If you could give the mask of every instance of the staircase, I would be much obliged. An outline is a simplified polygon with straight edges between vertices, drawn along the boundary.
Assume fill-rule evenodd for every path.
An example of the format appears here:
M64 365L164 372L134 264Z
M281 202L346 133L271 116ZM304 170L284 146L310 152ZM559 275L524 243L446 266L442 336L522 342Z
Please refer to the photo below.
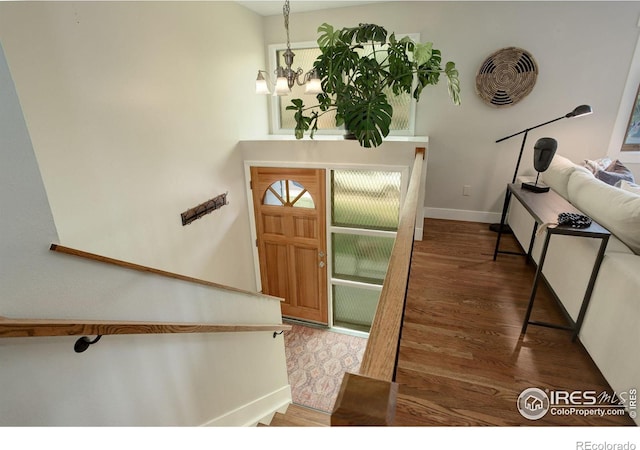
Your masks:
M269 425L265 425L259 424L259 426L282 427L326 427L330 426L330 414L295 404L290 404L285 414L277 413L274 416Z

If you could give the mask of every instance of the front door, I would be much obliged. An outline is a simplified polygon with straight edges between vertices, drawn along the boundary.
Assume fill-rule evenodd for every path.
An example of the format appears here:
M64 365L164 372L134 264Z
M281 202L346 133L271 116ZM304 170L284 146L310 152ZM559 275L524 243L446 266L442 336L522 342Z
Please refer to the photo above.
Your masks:
M328 324L326 255L325 188L325 171L321 169L292 169L264 167L251 167L251 182L257 234L257 241L262 289L262 293L283 298L282 316L325 324Z

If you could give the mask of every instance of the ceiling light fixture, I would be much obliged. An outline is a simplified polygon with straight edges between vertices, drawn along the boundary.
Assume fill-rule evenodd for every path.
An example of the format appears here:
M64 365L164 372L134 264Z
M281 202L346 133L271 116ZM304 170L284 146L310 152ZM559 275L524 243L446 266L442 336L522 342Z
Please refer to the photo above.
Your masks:
M289 13L290 11L289 0L285 0L283 8L284 23L287 37L287 47L283 55L284 62L286 67L278 66L275 72L276 76L274 95L286 95L290 93L292 88L296 83L301 86L305 85L305 94L317 94L322 92L320 79L316 71L313 69L305 73L301 67L296 70L292 70L293 61L295 55L290 47L289 28ZM256 94L269 94L268 72L259 69L256 81ZM264 73L267 77L265 79Z

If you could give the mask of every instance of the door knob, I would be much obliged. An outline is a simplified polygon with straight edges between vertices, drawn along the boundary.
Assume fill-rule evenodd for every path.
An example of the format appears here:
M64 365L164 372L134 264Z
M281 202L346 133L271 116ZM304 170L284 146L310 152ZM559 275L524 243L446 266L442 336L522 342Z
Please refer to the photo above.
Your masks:
M319 267L322 268L326 265L325 264L322 260L319 264Z
M319 251L318 255L319 255L320 258L324 257L325 255L323 251Z

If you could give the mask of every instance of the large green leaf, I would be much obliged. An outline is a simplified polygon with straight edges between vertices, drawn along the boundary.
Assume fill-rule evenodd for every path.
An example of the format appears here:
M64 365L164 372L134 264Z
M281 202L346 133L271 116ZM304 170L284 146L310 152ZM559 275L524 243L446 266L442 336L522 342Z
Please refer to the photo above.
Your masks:
M318 73L322 81L322 87L325 92L331 94L336 93L345 83L345 75L352 73L357 69L359 58L358 54L347 45L341 42L339 42L334 45L323 49L323 53L318 57L314 63L314 67Z
M413 52L414 56L414 60L419 67L424 64L430 60L432 56L433 45L430 41L425 43L417 43Z
M346 28L342 29L339 39L348 44L357 43L359 44L371 42L375 42L383 44L386 43L387 37L387 32L385 28L374 24L359 24L359 27Z
M384 137L388 136L393 112L393 110L383 93L369 100L364 100L353 104L344 110L345 128L354 134L363 147L376 147L382 144Z
M387 51L388 55L388 70L389 76L386 83L392 90L395 95L403 93L410 93L413 84L414 62L411 60L407 51L408 46L413 46L413 41L404 38L400 41L396 41L393 35Z
M321 49L334 45L340 33L339 31L334 31L334 27L324 22L317 30L320 34L317 40L318 44Z
M454 62L447 62L445 69L445 73L447 76L448 86L448 90L449 94L455 105L461 105L460 92L459 75Z

